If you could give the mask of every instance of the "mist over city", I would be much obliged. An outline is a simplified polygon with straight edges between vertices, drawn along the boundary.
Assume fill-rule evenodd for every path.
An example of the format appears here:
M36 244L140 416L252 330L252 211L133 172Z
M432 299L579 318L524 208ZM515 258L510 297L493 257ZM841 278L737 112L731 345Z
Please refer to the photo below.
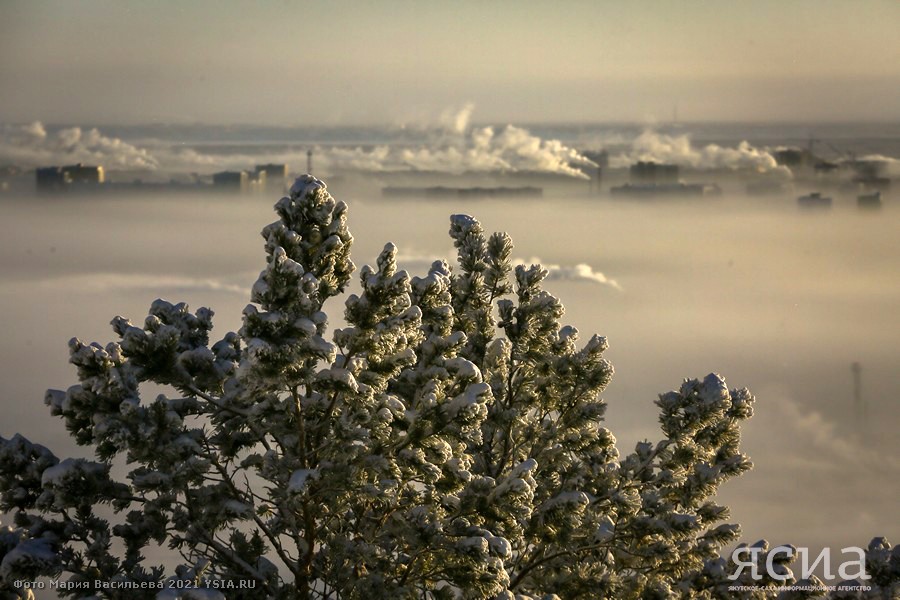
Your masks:
M97 460L90 446L79 446L44 402L47 388L64 390L77 382L67 343L72 338L103 344L119 339L109 323L118 314L140 326L156 298L215 310L213 339L241 330L255 283L268 261L260 231L278 217L271 208L308 172L345 204L355 269L346 292L326 301L328 339L347 324L344 303L349 294L363 294L359 271L393 242L399 268L424 278L437 260L455 266L459 249L448 234L452 215L473 215L487 232L506 231L512 240L511 264L544 265L544 287L566 307L561 323L578 328L580 348L596 333L609 340L604 356L616 370L602 396L609 407L603 419L623 457L644 440L661 440L658 395L713 372L756 396L753 417L742 426L741 448L754 469L723 484L715 497L741 526L739 540L819 549L867 545L873 537L900 538L897 516L900 487L900 236L900 37L900 4L874 1L722 4L710 2L432 3L281 3L6 2L0 8L0 306L6 338L0 348L0 437L20 434L62 456ZM172 567L180 560L161 545L151 558ZM113 461L113 473L124 478L131 466ZM0 527L13 525L10 510L0 513ZM145 400L159 391L142 383Z

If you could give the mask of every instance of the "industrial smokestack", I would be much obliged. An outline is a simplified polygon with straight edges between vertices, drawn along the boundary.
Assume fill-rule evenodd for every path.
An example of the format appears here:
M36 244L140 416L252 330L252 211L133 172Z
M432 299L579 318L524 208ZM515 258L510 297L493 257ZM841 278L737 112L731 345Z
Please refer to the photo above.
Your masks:
M854 362L851 366L851 370L853 375L854 407L854 412L859 425L864 425L866 420L866 408L862 397L861 382L861 372L862 370L860 362Z

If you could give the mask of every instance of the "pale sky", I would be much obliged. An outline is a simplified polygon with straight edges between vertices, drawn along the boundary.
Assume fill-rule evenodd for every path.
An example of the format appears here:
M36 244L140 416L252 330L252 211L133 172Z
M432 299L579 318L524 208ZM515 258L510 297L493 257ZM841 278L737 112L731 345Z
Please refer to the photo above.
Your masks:
M641 121L671 118L676 105L680 120L900 121L900 2L895 0L714 2L710 1L434 2L233 2L0 0L0 122L95 124L177 122L285 124L370 124L416 122L452 107L475 104L475 122Z

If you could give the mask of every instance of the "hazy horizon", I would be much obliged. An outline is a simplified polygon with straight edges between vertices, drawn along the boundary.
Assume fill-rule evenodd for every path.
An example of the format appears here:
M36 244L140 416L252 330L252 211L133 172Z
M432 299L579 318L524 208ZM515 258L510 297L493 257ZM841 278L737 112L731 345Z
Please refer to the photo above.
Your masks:
M832 120L818 119L813 120L791 119L692 119L660 119L642 120L564 120L499 120L473 119L469 125L474 128L509 124L526 128L553 126L561 127L602 126L646 128L667 127L673 124L688 127L693 125L708 126L722 125L783 126L813 127L818 126L877 126L882 125L897 126L897 119L836 119ZM401 122L381 121L377 122L305 123L269 123L250 121L243 122L207 121L202 120L184 121L137 121L128 123L95 121L45 121L38 119L0 121L0 125L27 125L36 121L48 128L63 128L76 126L84 128L143 128L198 127L211 128L216 127L237 129L242 128L253 128L279 130L302 129L318 130L365 129L383 129L428 128L428 121L424 118L416 122ZM436 112L432 119L440 118L440 114Z
M0 122L131 124L150 122L313 125L407 124L428 120L448 107L474 103L482 122L648 122L678 120L684 122L811 121L889 122L900 118L900 39L893 32L900 20L900 3L877 0L862 2L761 2L739 5L703 1L622 3L581 1L555 5L534 2L478 4L394 3L387 5L317 2L240 5L205 2L25 2L14 0L0 5Z
M660 439L656 397L688 378L721 371L731 387L748 387L757 396L756 414L743 429L742 447L757 464L752 472L723 486L719 498L743 527L742 542L762 538L814 548L867 544L874 535L900 536L896 499L900 490L900 335L900 57L900 1L768 0L740 4L697 0L522 2L280 2L0 0L0 310L9 326L0 354L0 436L20 433L62 455L86 455L43 404L44 390L74 384L66 340L113 340L108 320L118 314L140 322L157 296L217 310L215 338L237 329L263 259L261 229L275 218L271 209L290 179L240 173L233 188L215 179L222 170L309 172L325 180L337 200L347 201L357 267L373 262L387 240L398 244L400 265L421 276L434 259L454 260L448 215L470 212L490 231L507 230L515 241L514 260L548 266L547 290L560 297L583 342L594 332L610 337L608 357L618 371L607 391L608 424L626 453L641 439ZM84 181L70 181L67 167L40 172L40 166L92 164ZM341 325L341 298L327 306L332 329ZM637 161L666 165L646 182ZM460 189L435 195L429 186ZM692 189L691 199L667 194Z

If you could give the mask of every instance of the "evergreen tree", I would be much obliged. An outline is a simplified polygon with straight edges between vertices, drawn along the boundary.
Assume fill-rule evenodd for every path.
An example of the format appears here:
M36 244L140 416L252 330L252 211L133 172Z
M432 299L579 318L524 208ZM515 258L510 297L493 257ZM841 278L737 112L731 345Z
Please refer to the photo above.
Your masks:
M719 556L740 534L714 496L721 483L751 468L739 447L741 422L751 417L754 399L747 390L730 390L718 375L689 380L658 399L662 437L620 457L613 434L602 425L606 405L600 396L614 372L603 356L607 339L595 335L580 346L576 329L560 324L564 306L541 286L548 273L539 266L511 266L511 240L504 233L487 236L475 218L453 215L449 232L459 255L455 266L436 261L422 278L397 269L395 246L387 244L375 263L360 270L361 293L345 300L346 327L329 334L324 302L345 291L353 271L346 205L333 199L321 181L304 175L275 207L279 220L263 229L267 264L253 288L241 329L210 345L213 311L156 300L142 326L117 316L111 323L120 340L104 346L72 339L69 351L80 381L65 391L48 390L45 401L79 444L93 447L97 460L57 459L50 451L19 436L0 440L0 508L14 520L0 531L0 598L31 597L14 583L59 574L71 586L60 593L78 598L579 598L768 598L775 593L729 591L733 564ZM900 554L882 539L869 548L876 591L898 590ZM144 559L148 548L161 544L179 553L184 563L171 575ZM144 382L168 386L176 392L150 399L140 397ZM111 475L114 460L129 466L122 482ZM185 582L200 583L200 590L158 589ZM97 581L121 583L120 589L90 587ZM240 580L252 589L221 589Z

